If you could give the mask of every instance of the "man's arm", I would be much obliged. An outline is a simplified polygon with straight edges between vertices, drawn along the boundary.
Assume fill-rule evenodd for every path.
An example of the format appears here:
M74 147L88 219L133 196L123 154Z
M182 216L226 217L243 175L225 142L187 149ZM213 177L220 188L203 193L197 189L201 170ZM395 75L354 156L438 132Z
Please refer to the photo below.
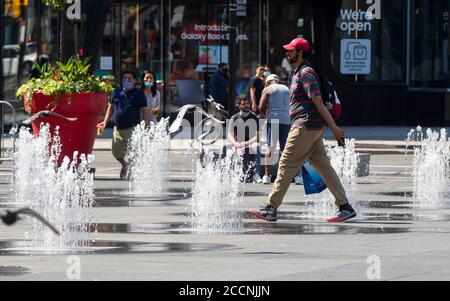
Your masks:
M252 108L250 109L254 112L257 112L257 107L255 98L256 88L253 87L253 85L250 89L250 94L251 106Z
M249 140L245 142L244 143L245 146L249 146L254 143L257 142L259 142L259 132L260 131L256 132L255 136Z
M263 90L259 106L259 110L262 117L265 118L267 114L266 114L268 102L270 97L271 89L270 85Z
M235 138L234 133L230 132L228 134L228 140L234 147L238 148L240 147L240 143L237 142Z
M231 119L228 128L228 140L234 147L239 148L241 147L241 143L237 142L234 133L234 123L233 119Z
M343 130L337 126L335 122L327 108L325 106L323 102L322 96L318 96L311 99L322 117L333 133L337 141L343 143L345 138L345 134L344 130Z
M106 127L107 123L111 117L114 112L114 106L110 103L109 102L106 114L103 122L101 122L96 126L99 128L104 129Z

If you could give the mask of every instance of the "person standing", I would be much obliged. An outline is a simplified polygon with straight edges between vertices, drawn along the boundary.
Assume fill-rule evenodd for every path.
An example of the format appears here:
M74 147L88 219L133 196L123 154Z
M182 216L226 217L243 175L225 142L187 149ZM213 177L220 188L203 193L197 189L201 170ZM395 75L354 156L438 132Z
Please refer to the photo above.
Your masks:
M282 153L284 149L291 125L289 110L290 97L288 88L284 85L280 84L280 78L275 74L270 74L266 79L266 88L262 91L261 102L259 108L262 117L267 119L267 125L266 129L267 133L267 143L269 148L265 154L264 175L262 181L263 184L271 184L270 169L270 164L278 141L280 145L280 153ZM294 177L295 184L303 183L300 174L299 174Z
M338 212L336 216L327 220L329 222L343 222L356 216L356 212L349 203L344 189L327 155L323 141L324 129L324 122L329 126L337 141L342 143L345 137L344 131L338 127L323 102L318 75L307 60L313 55L308 41L302 38L297 38L282 47L287 51L286 56L293 68L293 74L290 93L290 115L292 124L285 147L280 160L278 174L265 208L260 209L261 216L268 221L277 221L277 208L279 208L288 189L292 178L308 159L325 182L328 188L335 198L335 203L338 208Z
M256 70L256 73L252 81L250 89L251 105L252 105L251 109L256 115L260 114L259 110L259 106L260 100L265 84L265 78L264 74L265 70L265 66L259 65L258 66Z
M155 73L151 71L144 71L141 82L143 83L141 88L144 93L147 100L147 108L148 120L153 122L157 122L157 119L160 113L160 93L157 89L156 78Z
M223 105L228 112L228 97L229 73L229 69L228 65L224 63L219 63L217 72L213 76L210 83L211 94L215 101Z
M112 96L103 122L99 123L96 127L103 131L112 115L115 122L112 144L112 153L115 158L121 165L120 178L124 180L127 176L128 168L128 163L125 158L126 156L127 145L132 134L133 128L141 122L141 117L148 125L147 101L144 93L135 87L136 83L136 74L132 71L124 71L122 78L122 86L117 89Z

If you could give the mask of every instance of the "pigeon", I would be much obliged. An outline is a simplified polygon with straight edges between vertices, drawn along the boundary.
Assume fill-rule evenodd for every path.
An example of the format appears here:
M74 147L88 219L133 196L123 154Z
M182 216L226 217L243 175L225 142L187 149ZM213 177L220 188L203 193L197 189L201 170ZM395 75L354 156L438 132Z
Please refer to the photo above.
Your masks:
M48 118L49 116L50 115L58 117L72 122L77 120L79 118L73 118L65 117L59 114L52 111L47 110L43 110L33 115L21 123L28 125L38 118Z
M208 113L201 108L197 106L192 104L189 104L184 106L179 109L179 112L175 120L172 124L169 129L169 133L174 133L178 131L182 123L184 116L185 115L187 111L191 111L194 110L201 113L203 115L207 118L210 118L216 122L223 124L226 122L222 121L221 121L208 114Z
M18 215L27 215L33 217L37 219L51 229L55 234L60 235L59 231L57 230L39 214L33 210L29 208L20 208L22 209L12 210L6 210L6 212L0 212L0 217L3 222L4 223L9 226L14 224L15 223L19 220L20 220L20 216Z

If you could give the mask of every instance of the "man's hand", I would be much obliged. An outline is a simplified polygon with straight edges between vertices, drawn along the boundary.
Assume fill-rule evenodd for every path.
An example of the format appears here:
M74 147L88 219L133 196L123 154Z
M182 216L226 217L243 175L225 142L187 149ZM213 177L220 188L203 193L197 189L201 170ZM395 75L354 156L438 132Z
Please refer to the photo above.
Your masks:
M337 126L335 126L331 128L333 134L338 142L343 143L344 143L345 135L345 134L344 130Z
M101 129L105 129L106 125L106 121L102 121L104 122L101 122L97 124L97 128Z
M234 145L235 148L238 149L244 148L244 147L243 143L236 142Z

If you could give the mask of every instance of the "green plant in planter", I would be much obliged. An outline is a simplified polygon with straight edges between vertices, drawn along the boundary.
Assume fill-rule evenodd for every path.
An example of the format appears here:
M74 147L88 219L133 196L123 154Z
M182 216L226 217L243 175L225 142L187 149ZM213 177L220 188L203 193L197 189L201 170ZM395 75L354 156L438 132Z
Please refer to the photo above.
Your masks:
M110 84L93 75L89 74L89 58L82 58L78 55L72 57L65 63L56 61L56 66L46 63L42 67L37 64L34 64L40 74L39 78L35 79L31 79L26 83L20 86L15 94L23 101L30 102L34 93L41 93L45 95L55 95L55 102L50 105L49 109L55 108L62 94L68 95L68 102L71 103L71 95L75 93L112 93L114 89Z

